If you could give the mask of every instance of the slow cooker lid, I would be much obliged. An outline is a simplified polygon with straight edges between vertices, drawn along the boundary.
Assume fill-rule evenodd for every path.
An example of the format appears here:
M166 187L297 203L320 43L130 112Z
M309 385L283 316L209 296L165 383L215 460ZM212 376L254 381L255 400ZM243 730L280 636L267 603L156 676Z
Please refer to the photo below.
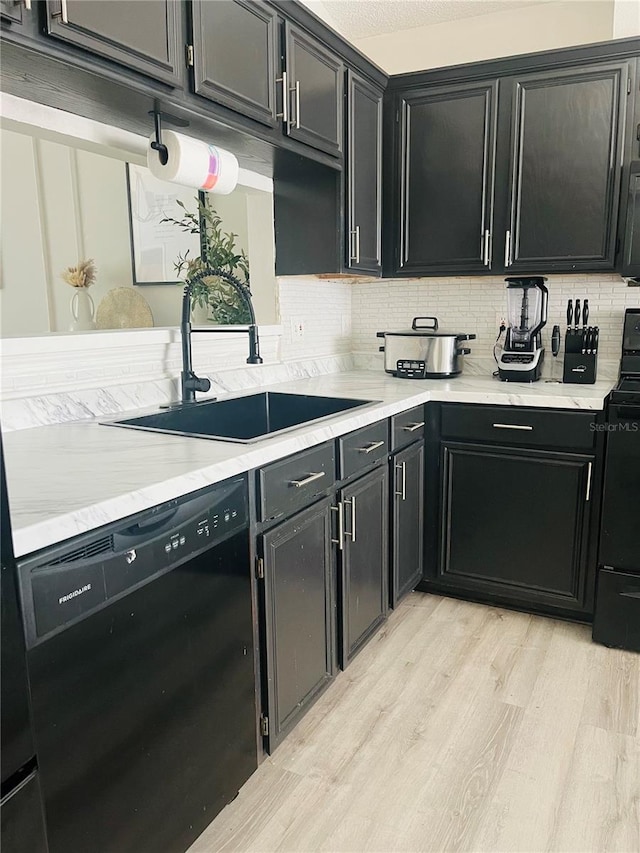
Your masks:
M444 331L439 330L439 322L437 318L432 316L419 316L413 318L411 329L395 331L384 331L376 333L378 337L391 336L405 336L452 337L458 340L474 340L477 336L474 334Z

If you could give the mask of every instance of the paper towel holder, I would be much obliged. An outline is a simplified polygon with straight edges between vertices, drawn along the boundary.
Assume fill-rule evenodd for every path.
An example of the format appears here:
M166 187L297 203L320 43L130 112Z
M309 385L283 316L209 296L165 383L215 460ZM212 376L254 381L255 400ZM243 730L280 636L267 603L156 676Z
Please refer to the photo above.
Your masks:
M168 149L162 142L162 120L177 127L188 127L190 122L159 110L153 110L148 113L153 116L154 120L155 136L155 141L150 143L151 148L157 151L162 165L166 165L168 161Z

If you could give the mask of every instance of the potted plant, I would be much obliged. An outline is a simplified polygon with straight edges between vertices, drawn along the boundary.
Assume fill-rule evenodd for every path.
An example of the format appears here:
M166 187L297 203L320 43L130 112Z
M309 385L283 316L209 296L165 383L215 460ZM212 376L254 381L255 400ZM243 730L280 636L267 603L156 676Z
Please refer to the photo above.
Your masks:
M188 211L180 199L176 202L185 213L181 219L165 216L161 222L172 223L187 233L200 235L200 256L189 257L189 250L179 256L174 266L179 275L185 274L186 282L206 269L221 269L230 273L249 285L249 262L244 250L236 246L237 234L223 231L222 220L217 211L200 198L196 198L197 204L197 213ZM250 323L250 315L246 305L233 287L222 279L212 276L192 282L192 303L207 310L207 318L220 325Z

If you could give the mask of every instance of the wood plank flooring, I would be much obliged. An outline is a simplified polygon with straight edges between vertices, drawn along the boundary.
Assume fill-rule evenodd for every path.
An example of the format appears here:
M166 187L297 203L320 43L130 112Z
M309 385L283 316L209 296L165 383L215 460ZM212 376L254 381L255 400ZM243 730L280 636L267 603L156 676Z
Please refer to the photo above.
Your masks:
M271 851L346 853L412 851L506 851L553 851L557 853L638 853L640 849L640 655L593 645L588 627L415 592L392 613L386 625L323 696L271 758L266 759L238 795L190 848L190 853L267 853Z

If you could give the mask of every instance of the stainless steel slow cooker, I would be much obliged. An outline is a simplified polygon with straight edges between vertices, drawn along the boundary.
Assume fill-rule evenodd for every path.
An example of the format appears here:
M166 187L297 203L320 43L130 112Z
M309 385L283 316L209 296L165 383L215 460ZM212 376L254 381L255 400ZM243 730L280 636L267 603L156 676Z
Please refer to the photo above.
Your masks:
M461 342L475 340L476 334L443 332L438 330L438 321L436 317L414 317L411 330L378 332L376 336L384 338L385 343L379 350L385 353L385 371L395 376L405 378L448 378L458 375L462 372L463 356L470 353L470 349L460 347Z

